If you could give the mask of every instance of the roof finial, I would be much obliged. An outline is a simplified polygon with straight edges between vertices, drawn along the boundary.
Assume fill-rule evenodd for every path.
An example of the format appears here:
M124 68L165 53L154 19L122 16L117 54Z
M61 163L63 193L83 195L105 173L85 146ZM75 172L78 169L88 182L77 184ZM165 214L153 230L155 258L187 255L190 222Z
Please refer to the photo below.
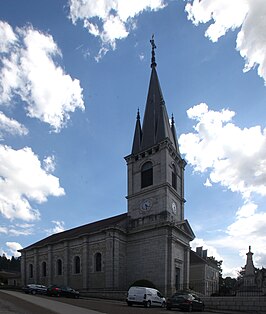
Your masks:
M171 122L171 126L174 126L175 122L174 120L174 116L172 112Z
M156 67L157 63L156 65L155 58L155 52L156 46L154 40L154 35L153 33L152 38L150 41L152 48L152 54L151 63L151 67Z
M139 109L138 107L137 116L137 120L140 120L140 116Z

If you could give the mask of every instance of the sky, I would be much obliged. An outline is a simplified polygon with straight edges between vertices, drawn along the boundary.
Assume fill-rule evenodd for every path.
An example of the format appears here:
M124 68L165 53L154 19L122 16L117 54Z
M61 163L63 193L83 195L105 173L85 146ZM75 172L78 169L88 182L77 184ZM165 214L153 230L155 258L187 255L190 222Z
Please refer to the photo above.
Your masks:
M249 244L254 255L255 267L266 267L266 85L266 0L260 0L85 0L1 0L0 5L0 254L19 256L18 249L25 247L51 234L123 213L127 211L127 171L124 157L130 155L137 111L143 118L149 82L151 55L150 38L155 34L157 71L169 116L174 115L180 151L187 164L185 172L185 214L196 236L191 245L192 249L202 245L209 255L223 261L223 276L235 276L245 264Z

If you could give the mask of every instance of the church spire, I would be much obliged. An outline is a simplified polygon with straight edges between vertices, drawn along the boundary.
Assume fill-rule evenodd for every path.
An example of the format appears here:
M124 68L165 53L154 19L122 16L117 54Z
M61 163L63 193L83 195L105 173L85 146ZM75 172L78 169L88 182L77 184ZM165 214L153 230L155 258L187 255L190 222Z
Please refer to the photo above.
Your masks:
M175 141L171 127L169 123L169 119L166 108L158 77L156 69L155 54L155 50L156 46L154 41L154 37L153 35L150 41L152 48L151 69L151 74L149 87L142 129L141 151L145 150L159 143L163 140L167 138L171 141L175 149L178 150L177 146L177 142Z

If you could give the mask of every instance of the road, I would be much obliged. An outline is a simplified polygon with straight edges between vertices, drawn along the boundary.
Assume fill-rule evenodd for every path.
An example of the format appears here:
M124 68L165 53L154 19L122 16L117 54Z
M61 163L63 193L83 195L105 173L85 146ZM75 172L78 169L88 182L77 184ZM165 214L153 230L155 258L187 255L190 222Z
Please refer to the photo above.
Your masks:
M149 308L149 309L138 306L128 307L125 302L109 300L93 299L87 299L83 298L77 299L72 299L52 297L43 296L35 295L37 296L27 295L21 292L5 291L0 290L0 314L44 314L98 314L148 314L166 314L175 313L182 314L186 312L177 311L169 311L163 308ZM225 312L211 311L206 310L204 314L225 313ZM235 312L238 314L245 314L247 313ZM234 312L227 312L226 314L231 314ZM194 312L195 314L201 312Z
M37 306L33 303L27 302L22 298L18 298L12 295L5 293L0 290L0 314L15 314L37 314L35 313L42 314L53 314L55 313L43 307ZM22 295L22 294L17 292L17 294Z

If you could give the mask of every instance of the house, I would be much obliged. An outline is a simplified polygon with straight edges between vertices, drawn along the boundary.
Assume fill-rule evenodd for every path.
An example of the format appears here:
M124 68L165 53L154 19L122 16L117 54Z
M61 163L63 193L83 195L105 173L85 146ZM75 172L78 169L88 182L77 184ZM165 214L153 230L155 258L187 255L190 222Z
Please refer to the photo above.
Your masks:
M10 271L1 270L0 273L0 285L18 286L22 285L21 284L21 276L20 272Z
M219 291L219 269L216 263L211 259L207 257L207 250L205 250L201 247L197 247L196 252L192 250L190 252L190 288L204 295L208 296Z

